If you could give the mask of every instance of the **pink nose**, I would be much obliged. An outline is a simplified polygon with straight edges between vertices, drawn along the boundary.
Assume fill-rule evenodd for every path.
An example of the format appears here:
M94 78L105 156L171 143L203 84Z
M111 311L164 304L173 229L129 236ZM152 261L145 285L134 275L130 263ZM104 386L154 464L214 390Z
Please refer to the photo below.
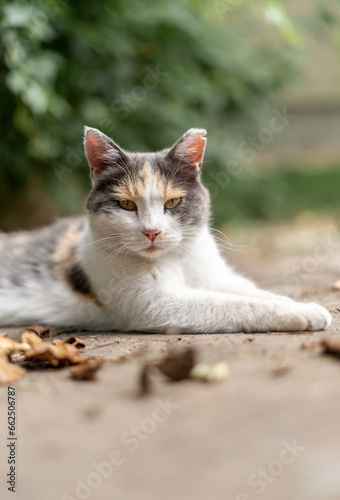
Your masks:
M143 232L151 241L154 241L158 234L160 234L160 231L157 229L144 229Z

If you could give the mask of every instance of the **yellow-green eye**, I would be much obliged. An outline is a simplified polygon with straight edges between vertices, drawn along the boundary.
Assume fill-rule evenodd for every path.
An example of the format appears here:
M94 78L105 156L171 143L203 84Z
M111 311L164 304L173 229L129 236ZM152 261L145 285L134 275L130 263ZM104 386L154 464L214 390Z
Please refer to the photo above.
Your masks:
M135 203L129 200L119 200L118 203L121 208L128 211L133 211L137 209L137 207Z
M173 209L177 207L180 203L182 199L183 198L177 197L179 198L174 198L170 199L165 203L164 207L167 209Z

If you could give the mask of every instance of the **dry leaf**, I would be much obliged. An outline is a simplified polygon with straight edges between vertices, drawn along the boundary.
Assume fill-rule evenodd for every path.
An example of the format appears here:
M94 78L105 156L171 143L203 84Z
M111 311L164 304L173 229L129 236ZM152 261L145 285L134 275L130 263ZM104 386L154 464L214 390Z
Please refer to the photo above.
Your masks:
M44 361L49 362L53 361L53 356L51 353L51 349L52 345L48 343L42 341L40 337L35 333L27 331L23 331L21 334L21 342L29 344L29 349L25 353L27 360L38 361Z
M54 339L54 344L43 342L39 336L32 332L23 331L21 335L22 342L28 343L30 347L26 352L26 359L34 361L44 361L49 363L53 366L61 366L80 363L84 360L84 357L79 353L77 348L58 339Z
M18 365L11 363L4 351L0 350L0 384L5 384L3 385L9 384L15 382L21 378L26 374L26 370Z
M323 349L323 353L326 354L331 354L335 356L340 357L340 339L338 338L324 338L320 341L320 345Z
M163 360L160 361L156 366L161 372L170 378L175 381L183 380L189 378L190 373L195 363L196 353L194 349L190 347L186 348L174 348L169 351Z
M19 342L5 336L1 336L0 339L0 350L1 350L8 356L16 352L25 352L28 348L29 350L29 346L28 344Z
M331 287L333 289L331 290L340 291L340 280L339 280L335 282L334 282Z
M303 343L301 345L301 349L306 350L315 350L319 348L320 348L320 341L313 341L315 342Z
M69 369L71 378L78 380L95 380L95 372L103 365L103 360L99 358L89 358L73 367Z
M34 325L34 326L25 327L25 329L23 330L35 333L41 338L45 338L50 336L50 332L51 330L50 328L38 325Z
M78 364L83 362L85 358L79 353L77 348L74 345L62 342L60 344L59 342L51 346L51 352L54 357L52 365L57 366L61 366L73 364Z
M71 376L78 380L93 380L96 372L104 362L100 359L92 358L86 359L79 353L78 348L85 346L84 342L76 337L72 337L65 342L58 339L54 339L53 344L43 341L38 334L43 335L46 330L41 327L31 327L21 332L21 341L19 342L9 338L4 334L0 336L0 383L5 384L14 382L26 374L26 370L10 361L10 356L16 352L25 352L25 361L41 361L46 362L55 367L70 365L77 365L71 372Z
M25 344L28 344L31 348L39 346L45 346L50 345L50 344L43 342L39 336L36 333L25 330L21 332L20 337L21 342Z
M145 365L144 367L143 365L140 375L140 379L139 383L140 389L140 394L145 395L150 393L152 387L149 369L150 371L150 367L149 365Z
M65 339L65 343L68 343L73 345L79 349L84 348L86 344L85 345L85 341L75 336L71 336L73 337L69 337L66 341Z
M64 341L60 339L55 338L57 339L53 339L53 345L60 345L64 344Z
M281 363L274 367L271 371L272 375L276 377L282 376L289 372L293 367L293 359L291 358L285 358Z

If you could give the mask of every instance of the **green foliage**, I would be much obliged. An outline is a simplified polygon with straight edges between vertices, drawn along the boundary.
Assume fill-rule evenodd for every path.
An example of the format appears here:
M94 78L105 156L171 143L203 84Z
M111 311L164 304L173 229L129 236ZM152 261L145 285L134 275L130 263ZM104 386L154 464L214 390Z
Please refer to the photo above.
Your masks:
M224 190L220 190L212 200L214 212L214 223L218 225L228 221L243 224L263 219L270 220L289 219L304 211L318 214L327 213L339 213L340 207L339 187L340 183L340 170L338 165L311 172L308 166L308 169L281 168L274 172L259 172L254 171L231 179L230 183Z
M169 145L188 128L195 126L208 128L211 141L208 152L216 169L222 168L228 153L236 140L228 125L234 117L244 113L250 120L256 120L263 111L270 95L284 86L296 72L299 50L296 32L279 1L256 2L262 21L247 0L240 2L238 9L228 0L208 2L201 0L147 0L141 3L134 0L99 0L95 2L56 0L11 0L0 7L1 63L0 67L1 99L0 148L0 212L6 209L1 203L3 199L8 200L8 190L15 194L23 190L48 189L52 198L67 212L79 210L79 194L87 191L88 175L82 150L83 124L98 127L123 146L132 150L155 150Z

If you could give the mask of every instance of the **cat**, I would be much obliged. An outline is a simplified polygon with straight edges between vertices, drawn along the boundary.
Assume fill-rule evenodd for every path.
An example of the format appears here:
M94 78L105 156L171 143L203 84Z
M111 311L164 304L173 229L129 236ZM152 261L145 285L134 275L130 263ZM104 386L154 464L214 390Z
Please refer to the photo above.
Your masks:
M300 303L258 288L253 282L235 273L222 258L208 227L210 215L210 200L208 192L200 180L206 141L204 129L191 128L170 148L154 153L128 153L97 129L85 127L85 152L90 168L92 188L86 202L87 216L62 219L42 229L0 235L0 326L37 324L103 330L159 332L177 331L195 333L252 332L310 330L323 330L331 323L331 314L320 305L312 303Z

